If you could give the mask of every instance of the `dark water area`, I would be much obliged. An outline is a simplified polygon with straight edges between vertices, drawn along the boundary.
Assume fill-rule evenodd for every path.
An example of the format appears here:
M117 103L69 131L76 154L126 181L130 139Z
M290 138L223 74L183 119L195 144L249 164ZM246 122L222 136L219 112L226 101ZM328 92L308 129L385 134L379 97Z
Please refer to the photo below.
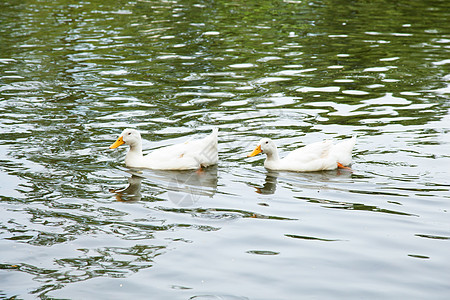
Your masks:
M0 7L0 299L122 299L126 297L160 299L448 299L450 295L450 149L450 7L448 1L116 1L28 1L2 0ZM205 136L215 127L219 128L219 164L202 172L137 170L124 167L125 146L113 151L108 148L125 127L138 128L143 137L145 152L167 145ZM357 134L352 171L343 170L303 173L267 171L263 166L264 157L246 158L262 137L271 137L283 155L301 146L325 139L343 139Z

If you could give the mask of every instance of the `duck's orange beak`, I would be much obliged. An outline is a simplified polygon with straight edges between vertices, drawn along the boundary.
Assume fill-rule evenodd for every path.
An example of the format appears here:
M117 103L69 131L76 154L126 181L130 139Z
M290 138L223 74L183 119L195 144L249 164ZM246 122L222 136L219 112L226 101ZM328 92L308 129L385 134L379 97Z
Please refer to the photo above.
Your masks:
M125 143L123 140L123 136L121 136L108 148L113 149L114 149Z
M262 153L261 145L258 145L253 151L253 152L246 156L248 157L252 157L257 155L261 153Z

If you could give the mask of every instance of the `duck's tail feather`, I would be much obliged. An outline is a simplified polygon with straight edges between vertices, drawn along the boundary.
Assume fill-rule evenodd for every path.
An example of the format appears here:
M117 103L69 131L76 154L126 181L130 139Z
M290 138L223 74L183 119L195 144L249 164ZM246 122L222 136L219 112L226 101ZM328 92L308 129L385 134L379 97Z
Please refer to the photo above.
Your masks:
M213 127L211 134L211 135L216 136L218 135L219 128L217 127Z

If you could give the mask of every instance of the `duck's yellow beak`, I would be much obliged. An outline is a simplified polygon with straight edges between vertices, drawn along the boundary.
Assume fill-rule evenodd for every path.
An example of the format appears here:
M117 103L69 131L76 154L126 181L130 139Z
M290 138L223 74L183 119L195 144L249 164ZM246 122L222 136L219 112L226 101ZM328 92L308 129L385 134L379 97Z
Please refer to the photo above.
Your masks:
M123 140L123 136L121 136L108 148L113 149L114 149L125 143Z
M248 157L252 157L257 155L261 153L262 153L261 145L258 145L253 151L253 152L246 156Z

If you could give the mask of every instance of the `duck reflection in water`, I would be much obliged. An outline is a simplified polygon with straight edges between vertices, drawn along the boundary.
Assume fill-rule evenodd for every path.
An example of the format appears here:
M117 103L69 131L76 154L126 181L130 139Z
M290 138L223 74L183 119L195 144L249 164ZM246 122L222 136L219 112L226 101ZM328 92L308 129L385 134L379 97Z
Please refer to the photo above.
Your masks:
M168 180L167 187L167 191L168 199L178 206L181 207L186 207L193 206L201 197L205 196L211 198L213 197L217 190L218 175L217 174L217 166L212 166L200 169L201 170L194 172L190 171L170 172L169 176L164 177Z
M141 190L142 180L145 179L149 186L152 187L156 194L162 194L167 192L167 198L179 207L186 207L194 205L202 196L213 197L217 189L217 183L218 179L217 172L217 166L212 166L207 168L203 168L197 171L172 171L150 170L141 170L139 175L133 174L128 180L129 184L126 188L117 190L110 190L116 194L116 199L120 201L134 202L142 199Z
M261 186L263 187L251 185L255 188L255 192L259 194L265 194L267 195L274 194L276 190L277 180L279 174L280 173L271 171L266 174L265 183Z
M141 184L143 177L132 174L132 176L128 178L128 183L129 183L127 187L123 189L110 189L110 192L117 194L115 196L117 201L128 202L136 202L141 200L142 196L140 190L141 192Z
M346 178L350 178L354 172L347 170L336 169L338 170L325 171L317 172L304 172L300 173L288 172L281 172L283 181L289 182L289 185L302 186L301 182L303 181L307 182L307 186L310 188L312 183L316 182L322 186L325 182L329 182L334 181L338 178L341 179ZM248 184L254 188L255 188L255 192L259 194L268 195L274 194L276 190L278 182L278 177L280 176L280 172L276 171L267 171L265 181L262 186L260 185Z

